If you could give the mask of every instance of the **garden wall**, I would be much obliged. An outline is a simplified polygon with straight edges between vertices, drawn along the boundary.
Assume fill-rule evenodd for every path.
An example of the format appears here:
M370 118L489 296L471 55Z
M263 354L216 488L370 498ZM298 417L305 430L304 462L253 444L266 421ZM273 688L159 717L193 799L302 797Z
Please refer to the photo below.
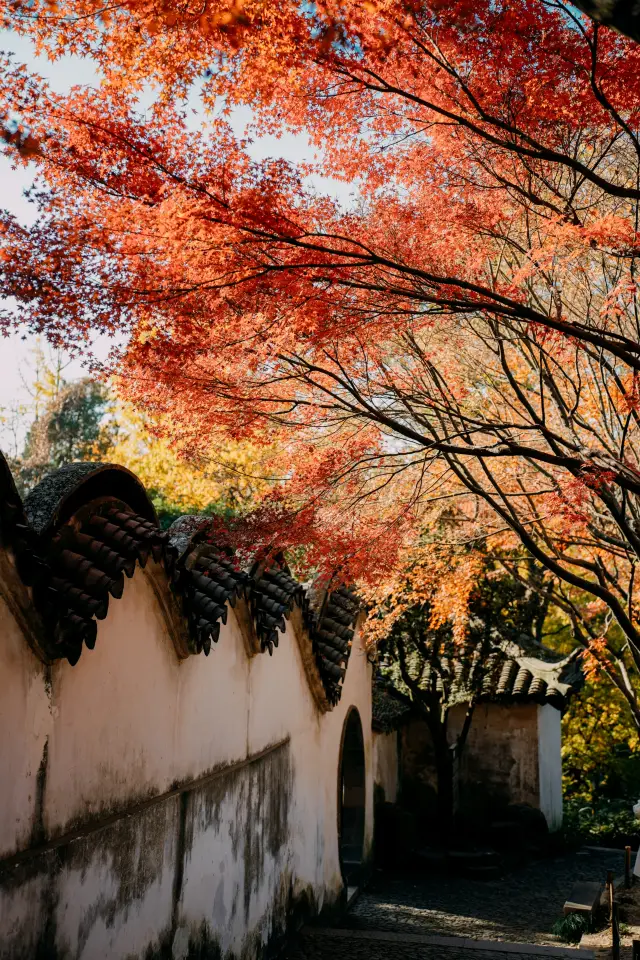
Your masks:
M85 650L74 666L62 658L45 664L26 640L11 577L0 582L0 956L5 960L36 957L63 960L207 956L257 958L276 946L284 931L299 919L339 903L344 887L339 854L339 771L343 728L350 709L357 708L363 727L366 776L364 857L371 853L373 825L371 718L371 669L356 632L339 704L321 710L310 686L309 637L297 609L291 616L273 654L250 654L256 638L247 636L248 607L241 601L231 610L210 655L178 657L162 598L163 568L151 559L144 570L138 568L99 626L94 650Z

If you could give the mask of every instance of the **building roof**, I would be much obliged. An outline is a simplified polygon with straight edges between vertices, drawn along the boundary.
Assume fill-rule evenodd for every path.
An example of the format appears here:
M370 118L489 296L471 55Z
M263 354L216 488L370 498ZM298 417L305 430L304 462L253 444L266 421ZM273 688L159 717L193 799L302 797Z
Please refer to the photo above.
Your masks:
M540 656L531 656L527 650L514 643L508 643L488 656L483 672L484 676L479 702L492 702L510 705L525 703L549 704L561 711L565 709L569 699L582 685L584 680L580 664L580 652L578 648L564 658L547 649L538 647ZM399 727L415 714L410 698L394 688L393 684L383 678L377 678L374 684L373 705L373 730L388 732ZM442 670L450 675L449 697L452 702L464 703L469 700L468 681L474 650L459 659L442 660ZM439 676L435 688L442 690L443 685Z
M373 685L372 702L372 727L375 732L384 733L390 733L398 729L405 723L414 716L415 712L411 701L400 693L390 684L377 677Z
M125 579L132 577L136 567L154 563L166 583L168 598L183 618L188 640L184 655L208 653L219 638L221 623L226 623L228 607L242 601L248 610L259 652L272 654L293 610L297 607L311 642L314 665L329 708L339 701L359 609L358 599L348 587L338 584L331 590L306 587L295 580L284 562L256 563L244 570L230 552L210 541L210 517L182 517L166 532L160 529L153 506L141 482L129 471L117 465L97 463L70 464L45 477L22 502L4 457L0 453L0 546L13 555L20 580L30 590L29 615L34 612L38 653L49 662L62 658L75 665L85 648L94 649L98 622L107 616L110 602L122 597Z
M580 664L580 650L576 649L566 657L555 655L543 648L539 651L543 656L532 656L514 644L509 644L505 650L506 657L495 677L492 677L483 693L483 699L493 700L501 702L510 701L520 702L529 701L551 704L561 710L565 708L569 698L583 685L584 679Z

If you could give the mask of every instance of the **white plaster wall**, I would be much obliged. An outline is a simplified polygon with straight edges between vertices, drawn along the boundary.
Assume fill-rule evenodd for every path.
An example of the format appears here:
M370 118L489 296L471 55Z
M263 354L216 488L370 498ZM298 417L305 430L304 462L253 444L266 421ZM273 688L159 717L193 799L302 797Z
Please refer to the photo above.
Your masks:
M562 822L561 713L551 705L486 703L476 707L461 762L461 800L471 813L480 811L488 803L524 803L542 810L551 831L559 829ZM434 792L436 784L432 743L426 724L415 720L402 730L402 776L420 781ZM457 706L451 710L449 730L451 738L458 735L464 721L465 706Z
M159 934L171 924L176 855L178 799L157 805L136 818L122 818L110 829L108 839L101 835L97 843L92 836L69 845L54 887L57 906L55 913L56 938L55 945L62 955L80 960L129 960L133 957L144 957L148 946L157 944Z
M21 960L30 960L38 955L38 948L46 923L46 913L43 907L47 899L48 878L44 872L31 877L25 877L17 888L4 895L0 893L0 955L4 960L5 956L17 957Z
M511 705L488 703L476 706L460 765L460 802L462 813L483 819L491 814L496 804L522 803L537 807L540 803L538 727L538 705L529 703ZM417 782L424 787L424 802L435 810L436 777L432 741L426 724L420 720L415 720L403 727L401 756L402 778ZM451 709L449 724L449 733L452 743L462 728L466 708L462 704Z
M44 667L31 651L4 601L0 598L0 857L9 855L28 845L38 828L35 818L38 787L37 778L46 744L53 726L52 706L48 692Z
M295 832L293 836L293 873L299 880L337 893L341 886L337 829L338 819L338 780L343 727L349 710L355 705L362 721L367 778L365 833L365 852L369 854L373 841L373 759L371 725L371 669L356 631L340 704L325 715L318 712L310 695L294 630L288 623L286 632L281 638L272 658L262 655L250 660L249 753L255 753L287 733L291 732L291 753L296 781L295 798Z
M232 797L226 798L219 812L222 831L202 824L196 853L186 865L182 917L187 928L194 929L203 918L221 932L221 950L238 952L248 928L266 934L271 907L282 893L282 883L290 880L294 896L305 890L313 891L318 909L339 893L342 886L337 835L338 813L338 778L342 730L349 708L357 706L363 726L367 776L365 838L365 853L370 854L373 840L373 809L371 724L371 669L356 635L339 706L327 714L319 713L309 692L296 635L290 623L272 657L261 654L247 661L239 634L232 625L235 618L230 616L227 630L222 631L216 654L218 671L223 678L226 660L244 662L248 694L241 711L230 712L224 730L237 721L241 728L248 718L246 753L253 755L289 735L293 785L289 842L266 870L263 883L253 894L248 921L241 907L245 865L228 861L240 802ZM259 817L247 829L264 829Z
M374 783L383 789L386 802L396 803L398 791L398 736L397 732L387 733L373 733L372 737L374 764Z
M561 713L548 703L538 707L538 745L539 769L540 808L546 818L550 831L559 830L562 824L563 809L562 794L561 726Z
M469 785L477 784L492 792L498 797L503 793L505 800L514 803L525 803L535 807L539 802L538 735L538 706L534 704L518 704L508 705L489 703L476 706L462 758L461 778ZM453 708L450 728L452 735L457 735L464 722L465 706Z
M199 655L179 662L157 601L144 572L137 570L120 601L111 601L107 619L99 624L96 649L84 651L76 667L61 661L45 669L32 654L8 612L0 606L0 840L4 856L29 846L36 820L49 840L106 816L116 816L139 803L257 753L288 737L291 785L286 844L263 856L264 864L252 882L247 912L239 909L237 893L244 883L241 836L266 829L261 821L240 823L240 799L251 810L253 781L247 774L212 811L204 794L192 803L205 805L192 810L179 909L183 940L208 923L223 950L239 950L248 935L264 940L285 892L310 892L318 909L342 888L337 840L339 763L343 725L350 707L358 707L363 727L367 777L365 851L370 853L373 836L373 759L371 733L371 669L356 635L339 706L321 715L310 692L295 632L290 623L273 655L249 657L233 610L209 658ZM175 831L158 838L160 810L136 820L139 831L125 844L106 835L102 844L79 839L56 882L56 934L74 958L137 956L171 920L170 904L176 869ZM18 889L0 908L14 929L38 926L36 893L23 896ZM38 818L35 782L46 742L49 751ZM153 871L143 857L147 845L158 853ZM126 906L128 876L133 873L137 879ZM132 849L133 860L123 862L122 847Z
M371 727L372 717L371 685L372 681L371 667L356 631L341 700L337 707L322 718L323 734L319 762L313 771L308 759L306 766L312 779L313 788L317 789L319 779L324 785L324 805L325 809L324 836L326 845L323 859L325 888L335 891L342 885L340 876L337 827L338 821L338 778L343 728L350 709L354 706L358 709L363 729L366 781L364 850L365 858L370 855L373 845L373 752Z
M165 630L155 597L142 572L138 570L131 581L126 582L122 600L110 602L108 618L98 624L97 642L94 651L84 650L75 667L62 660L52 666L52 699L56 716L50 741L44 813L48 836L55 836L92 816L111 813L133 800L167 790L173 778L179 683L179 667L175 652Z
M172 763L172 774L182 780L199 775L217 765L244 758L250 753L249 734L250 687L249 680L249 663L239 625L234 613L230 610L227 625L222 627L218 645L212 645L210 656L192 656L173 665L172 674L177 702ZM272 675L271 683L277 678Z
M221 781L193 796L190 821L193 837L185 864L179 928L185 940L196 935L204 920L222 954L252 955L247 946L247 936L259 944L267 942L280 907L285 907L292 879L291 818L295 821L295 809L289 810L288 815L280 802L283 798L265 782L280 778L289 780L292 773L287 746L269 756L262 767L258 762L232 778L229 784ZM313 835L308 844L313 854Z

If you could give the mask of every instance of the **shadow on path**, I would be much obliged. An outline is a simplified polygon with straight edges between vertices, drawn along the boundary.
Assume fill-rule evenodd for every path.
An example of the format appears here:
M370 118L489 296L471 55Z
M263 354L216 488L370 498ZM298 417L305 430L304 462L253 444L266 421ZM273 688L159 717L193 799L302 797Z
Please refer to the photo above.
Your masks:
M583 850L563 857L532 862L495 880L483 881L448 875L428 874L385 874L377 872L368 888L362 893L339 926L350 928L440 935L535 944L558 944L551 931L574 884L580 880L605 881L607 869L621 875L624 868L624 854L620 852Z
M284 953L283 960L546 960L564 960L568 957L589 957L558 942L550 932L573 885L580 880L605 881L607 869L621 874L625 857L622 852L584 850L567 856L530 863L495 880L483 881L437 874L377 873L341 921L331 929L305 928Z

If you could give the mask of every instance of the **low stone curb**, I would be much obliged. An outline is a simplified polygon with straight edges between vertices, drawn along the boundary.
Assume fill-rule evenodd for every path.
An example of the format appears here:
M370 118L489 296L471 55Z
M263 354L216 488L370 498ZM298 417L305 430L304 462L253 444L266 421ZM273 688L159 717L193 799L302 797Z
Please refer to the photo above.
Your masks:
M303 928L302 935L342 939L367 940L371 941L455 948L483 952L492 951L494 954L549 957L553 960L595 960L596 954L589 949L548 946L497 941L477 940L469 938L414 934L367 930L357 930L341 928L325 928L308 926Z

